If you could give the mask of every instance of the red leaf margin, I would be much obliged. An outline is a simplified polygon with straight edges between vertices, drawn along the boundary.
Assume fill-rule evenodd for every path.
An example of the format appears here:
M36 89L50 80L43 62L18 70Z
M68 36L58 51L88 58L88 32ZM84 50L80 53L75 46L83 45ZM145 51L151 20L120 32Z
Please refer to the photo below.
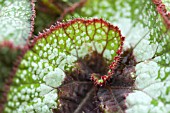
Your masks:
M116 60L114 57L113 61L110 66L114 64L114 66L115 68L117 64L118 65L119 60L120 56L122 53L124 41L125 37L122 36L121 32L117 26L112 25L112 24L107 22L101 18L102 19L97 19L95 18L86 20L86 19L81 18L77 18L72 20L67 22L68 23L62 23L58 22L54 23L57 25L53 25L48 29L44 30L43 33L39 33L39 35L34 37L32 41L30 42L32 43L27 43L21 50L21 54L20 54L15 62L11 72L9 75L7 80L5 81L4 86L4 92L2 92L3 98L4 99L0 99L0 111L3 111L6 103L7 101L7 97L8 93L10 90L10 86L12 85L14 76L15 76L15 72L16 73L20 63L21 63L22 59L26 53L28 51L32 49L36 43L38 41L43 38L47 38L47 36L57 29L69 27L70 25L75 23L77 22L81 22L87 24L94 22L99 22L104 24L104 25L109 27L109 29L113 29L117 31L120 37L121 42L120 43L121 46L118 49L116 53L117 53ZM12 45L13 44L9 42L9 45L11 45L11 47L15 47ZM33 1L35 0L31 0Z
M168 29L170 29L170 11L169 13L166 9L166 7L162 2L162 0L152 0L152 2L156 5L156 9L158 12L162 17L167 28Z
M77 18L72 20L71 20L65 23L58 22L58 21L48 29L43 30L43 33L39 33L39 35L37 36L35 36L34 40L31 42L34 42L30 45L30 49L33 47L38 40L44 37L46 38L48 35L54 31L59 29L60 28L64 28L68 27L72 24L77 23L75 22L79 22L87 24L94 22L96 22L103 23L104 25L109 27L109 29L113 29L118 32L118 33L120 37L121 43L120 41L121 46L119 48L116 53L119 55L121 54L123 47L125 37L122 36L121 32L117 26L112 25L112 24L107 22L101 18L99 19L95 18L91 19Z

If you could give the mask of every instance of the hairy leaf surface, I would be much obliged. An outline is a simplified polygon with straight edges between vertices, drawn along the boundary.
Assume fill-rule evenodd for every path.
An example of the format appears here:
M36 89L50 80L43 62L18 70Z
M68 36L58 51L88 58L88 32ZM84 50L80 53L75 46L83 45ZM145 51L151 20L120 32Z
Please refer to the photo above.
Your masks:
M34 12L32 8L34 7L30 0L21 0L23 1L17 0L11 0L5 1L7 0L3 0L1 1L0 14L0 22L1 20L0 29L0 42L6 40L10 41L14 43L14 45L23 45L25 44L28 37L31 37L33 28L32 23L33 25Z
M169 25L169 21L165 21L161 14L157 11L157 7L154 3L155 0L144 0L140 1L134 0L125 0L127 1L121 0L116 1L106 0L102 0L98 1L88 0L83 8L73 13L73 15L69 15L65 18L69 19L71 16L76 17L102 17L120 27L122 32L126 37L124 49L128 48L132 46L135 57L138 63L135 68L136 70L136 78L134 92L127 97L127 105L128 107L127 112L131 113L146 112L170 112L169 109L170 104L169 103L169 89L170 83L169 85L170 67L169 69L170 61L170 32L168 29L167 25ZM166 0L162 0L169 12L169 6L168 8L169 2Z
M93 81L91 81L90 77L92 73L96 73L101 75L106 74L108 70L107 68L114 58L116 56L120 55L124 38L122 36L118 28L108 23L101 19L83 20L85 19L76 19L65 24L60 24L57 26L51 26L51 28L45 32L39 35L38 38L34 39L34 43L30 46L28 48L24 54L16 71L14 77L11 76L13 80L12 84L8 83L7 85L11 85L9 91L7 95L7 102L5 106L5 112L43 112L50 113L53 109L55 113L56 112L73 112L78 113L81 111L101 112L104 106L108 106L110 102L109 103L104 100L99 100L100 94L98 96L98 87L93 86ZM115 97L112 103L116 102L119 107L118 109L113 107L114 111L120 111L122 112L125 108L124 103L120 104L118 103L123 101L125 94L129 93L129 90L124 92L121 96ZM111 87L105 88L109 93L113 92ZM129 87L133 85L133 80L129 85L125 85L125 87ZM120 82L114 87L121 86L121 82ZM101 110L97 109L102 105ZM97 98L98 102L96 104L95 102ZM125 78L123 74L121 78ZM92 99L97 95L96 99ZM118 97L122 97L117 101ZM113 87L115 86L114 81L113 83ZM119 70L118 66L116 69ZM102 93L106 92L100 91ZM105 103L103 106L103 101Z

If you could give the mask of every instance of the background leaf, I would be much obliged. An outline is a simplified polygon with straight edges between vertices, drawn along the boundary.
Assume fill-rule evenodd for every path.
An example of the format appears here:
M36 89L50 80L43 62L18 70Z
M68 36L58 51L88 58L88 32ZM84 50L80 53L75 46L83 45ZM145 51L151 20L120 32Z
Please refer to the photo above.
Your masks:
M36 13L32 10L34 10L34 6L33 3L31 4L32 3L28 0L21 0L23 1L17 0L11 0L5 1L7 0L3 0L1 1L0 16L0 22L1 20L0 29L0 42L6 40L10 41L14 43L14 45L24 45L26 42L27 38L32 36L33 27L34 13Z

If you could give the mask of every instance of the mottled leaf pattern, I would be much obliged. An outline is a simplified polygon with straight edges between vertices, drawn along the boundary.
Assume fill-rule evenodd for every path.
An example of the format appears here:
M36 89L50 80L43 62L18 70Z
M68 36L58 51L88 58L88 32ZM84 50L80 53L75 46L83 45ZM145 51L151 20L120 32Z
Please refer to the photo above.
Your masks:
M34 13L36 13L32 10L34 10L34 6L32 2L31 4L31 0L21 0L23 1L17 0L11 0L5 1L7 0L3 0L1 1L0 16L0 22L1 20L0 29L0 42L4 41L5 40L10 41L14 43L14 45L23 45L25 44L28 37L31 37L33 29L33 25Z
M39 34L38 38L35 39L33 44L30 46L28 48L23 56L13 79L13 83L11 84L9 93L7 94L8 99L7 103L5 107L5 112L47 112L45 113L52 112L52 109L56 108L61 105L65 106L65 104L60 104L60 91L57 87L61 85L62 81L66 78L73 68L76 68L76 62L87 57L87 55L91 55L88 59L94 61L98 59L91 59L92 55L97 52L101 58L105 58L105 61L107 65L102 68L107 69L104 72L108 71L107 67L109 63L111 63L114 57L117 56L117 52L122 48L123 38L118 28L108 23L101 19L83 20L85 19L76 19L65 24L60 24L56 26L51 26L51 28L44 33ZM93 83L90 79L90 74L84 76L93 86ZM80 86L80 91L83 90L84 85L82 88ZM93 63L89 63L95 68ZM85 61L79 61L83 63ZM76 73L71 73L76 75Z
M170 61L170 51L169 53L170 47L169 45L170 41L170 31L167 29L170 21L165 21L161 14L157 10L157 6L154 2L159 2L160 4L161 0L144 0L140 1L134 0L125 0L127 1L121 0L117 1L105 0L96 1L88 0L83 8L74 12L73 17L81 16L86 17L101 17L106 19L120 27L122 32L126 37L124 49L129 48L129 44L132 45L134 54L138 63L135 68L137 77L135 83L136 88L134 89L134 93L130 94L127 98L127 104L128 108L127 108L126 112L133 113L146 112L170 112L169 109L170 104L169 103L169 89L170 83L169 85L170 67L169 69ZM162 3L167 7L167 11L169 11L169 1L165 0L162 0ZM68 15L66 18L70 18L73 15ZM164 11L164 8L160 9ZM160 92L154 92L158 90ZM150 97L150 92L152 94ZM157 93L157 95L154 94Z
M32 44L27 47L18 66L14 71L15 75L11 75L11 79L7 82L5 87L8 101L5 105L5 112L36 112L73 113L87 112L94 113L111 113L116 112L121 113L125 112L130 113L170 113L170 81L170 50L170 31L169 0L114 0L82 0L84 7L75 11L74 11L74 7L65 12L73 12L72 14L68 14L64 19L69 19L77 17L89 18L92 17L103 18L109 21L113 24L119 26L123 34L126 38L123 53L122 50L123 38L119 29L101 19L94 19L90 20L80 19L76 19L64 24L57 22L56 26L52 26L43 33L40 33L38 37L34 39ZM107 71L111 68L110 64L114 64L114 57L119 56L116 64L112 70L114 72L111 78L104 82L103 86L95 86L91 78L93 74L97 81L103 75L107 74ZM69 3L74 3L74 0L62 0L65 2ZM63 12L60 19L62 19L68 13ZM117 54L119 50L122 54Z

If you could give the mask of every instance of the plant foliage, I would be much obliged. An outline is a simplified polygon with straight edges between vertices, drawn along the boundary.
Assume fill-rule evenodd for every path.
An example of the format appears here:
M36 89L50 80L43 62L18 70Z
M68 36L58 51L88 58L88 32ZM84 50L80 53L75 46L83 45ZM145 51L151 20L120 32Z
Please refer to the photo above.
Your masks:
M170 43L170 4L169 0L114 0L60 0L56 2L44 0L42 1L48 7L46 11L53 9L57 12L59 19L56 23L29 42L22 51L22 55L18 60L18 65L13 68L12 75L9 75L9 81L5 82L3 93L4 97L0 109L3 108L5 113L18 112L71 113L78 113L82 112L95 113L112 113L116 112L121 113L170 113ZM12 10L14 6L10 5L9 9L6 7L8 3L3 1L1 7L0 20L7 17L13 20L15 12L7 14ZM13 35L3 35L3 41L7 37L14 42L18 39ZM30 12L24 11L21 6L21 14L31 14ZM25 33L23 39L29 37L29 30L26 35ZM41 24L36 24L36 28L42 28ZM26 18L23 22L27 22L29 16L23 16ZM11 29L11 33L20 33ZM1 30L5 34L9 33L4 31L5 27ZM56 13L49 12L55 17ZM72 3L72 6L67 8L64 6L68 6ZM49 20L51 21L51 17L45 16ZM7 22L0 25L9 25ZM28 23L23 23L29 28ZM18 1L12 2L18 5ZM38 16L37 21L41 22ZM20 35L17 36L20 41ZM63 7L59 6L64 3ZM71 20L66 22L63 20ZM126 36L125 41L123 36ZM60 8L55 10L54 8Z

